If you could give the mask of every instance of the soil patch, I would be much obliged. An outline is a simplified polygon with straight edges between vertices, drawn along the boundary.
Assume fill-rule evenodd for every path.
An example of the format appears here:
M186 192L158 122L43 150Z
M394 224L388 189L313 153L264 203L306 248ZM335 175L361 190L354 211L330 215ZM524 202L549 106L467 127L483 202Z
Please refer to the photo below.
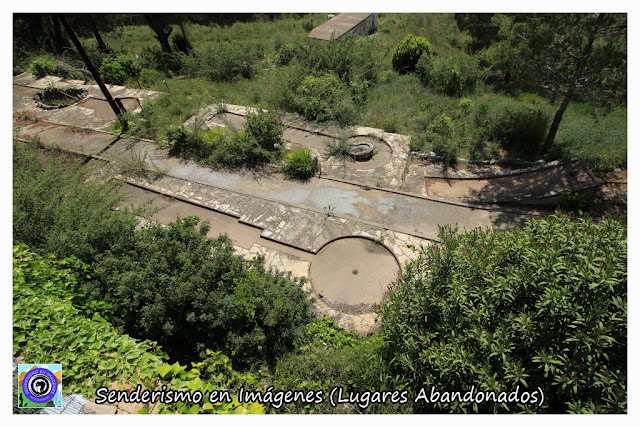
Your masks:
M336 240L331 242L321 249L311 263L309 278L315 293L323 298L323 302L335 309L352 314L365 313L373 311L373 305L382 301L390 283L398 279L400 275L400 267L397 261L390 251L383 246L369 239L357 237L350 237Z

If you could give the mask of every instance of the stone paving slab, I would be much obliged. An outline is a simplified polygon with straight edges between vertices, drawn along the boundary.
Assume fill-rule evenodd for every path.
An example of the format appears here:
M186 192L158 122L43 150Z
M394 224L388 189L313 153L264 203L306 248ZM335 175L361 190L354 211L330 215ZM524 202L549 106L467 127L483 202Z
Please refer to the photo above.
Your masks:
M55 76L48 76L38 79L29 73L23 73L13 78L14 89L13 98L13 110L26 112L40 119L59 124L72 125L94 129L109 130L116 116L111 112L105 115L97 113L96 109L86 107L91 104L78 103L60 109L44 110L38 107L33 100L33 92L43 90L52 85L59 89L65 89L73 87L85 89L88 93L86 100L92 99L106 101L105 97L97 84L86 84L80 80L65 80ZM141 105L145 102L163 96L162 92L140 89L134 89L116 85L106 85L113 98L134 98L138 101L135 105ZM139 107L133 110L138 111Z

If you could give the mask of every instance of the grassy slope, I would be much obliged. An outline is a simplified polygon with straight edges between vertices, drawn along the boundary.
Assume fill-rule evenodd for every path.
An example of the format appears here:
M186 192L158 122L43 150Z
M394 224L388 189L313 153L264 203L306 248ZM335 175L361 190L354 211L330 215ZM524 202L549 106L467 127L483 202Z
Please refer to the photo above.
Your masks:
M206 26L195 24L186 24L187 33L192 45L202 49L227 40L258 45L265 54L253 79L230 82L210 82L206 80L177 77L166 79L172 94L162 104L154 119L158 137L162 137L164 129L170 125L178 125L202 106L220 101L248 106L274 109L280 78L288 67L271 68L277 46L290 43L307 45L309 29L322 23L326 18L322 13L303 17L290 16L276 21L239 22L229 26ZM440 114L450 114L456 107L458 99L440 95L421 85L415 76L401 76L391 70L391 55L396 44L409 33L426 37L436 52L444 56L464 46L471 37L459 31L451 14L380 14L378 31L371 36L386 51L381 82L369 91L367 102L361 107L358 124L384 129L388 131L408 134L419 139L433 118ZM626 109L618 108L608 113L588 105L571 104L566 113L557 136L555 149L550 157L569 158L576 154L584 157L595 170L610 169L626 164ZM141 54L145 48L158 49L159 45L148 27L125 26L104 35L105 42L114 49ZM503 101L502 95L495 94L491 88L484 86L473 96L469 96L474 105L484 102L491 108ZM557 108L544 99L525 95L519 98L522 103L536 103L553 114ZM465 157L473 157L463 142L459 154ZM166 91L166 86L160 81L150 87L155 90Z

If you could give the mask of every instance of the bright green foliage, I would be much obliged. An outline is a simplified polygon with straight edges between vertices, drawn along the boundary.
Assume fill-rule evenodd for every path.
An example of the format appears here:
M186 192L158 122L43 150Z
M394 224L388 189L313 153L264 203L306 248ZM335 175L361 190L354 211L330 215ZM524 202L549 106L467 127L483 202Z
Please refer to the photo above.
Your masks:
M339 327L329 318L323 317L309 324L307 328L307 343L295 352L288 353L278 361L275 374L272 378L274 388L281 390L324 390L325 401L320 405L297 402L287 406L284 410L299 413L391 413L410 410L410 405L374 404L365 409L354 404L342 404L332 408L328 402L328 393L335 387L342 387L347 391L400 390L400 385L392 378L387 376L380 350L383 343L379 336L363 337L354 332L349 332Z
M353 115L353 111L355 107L350 91L346 84L335 75L331 73L326 73L319 76L315 76L311 75L307 76L297 88L294 103L298 111L308 119L319 121L339 120L343 122L348 121Z
M145 341L140 342L118 332L95 311L93 305L79 306L81 295L76 292L82 289L87 278L83 272L87 266L73 257L59 261L52 257L45 259L29 251L25 245L13 247L13 354L24 357L26 363L40 363L45 360L63 364L63 375L64 393L80 393L89 398L95 398L96 389L115 382L133 385L140 381L149 390L166 388L175 391L201 391L204 395L203 402L196 407L181 403L167 406L161 403L159 413L264 413L264 407L257 403L240 403L232 392L242 386L249 388L259 388L258 378L251 374L243 374L233 370L229 358L218 352L206 351L206 358L201 362L192 364L191 371L176 363L172 364L164 363L167 356L155 342ZM209 404L209 393L214 390L230 390L231 402L222 401L215 405Z
M277 65L284 66L288 65L295 57L299 49L298 46L291 44L285 44L280 47L276 52L275 61Z
M255 72L253 63L260 57L261 53L258 46L242 43L224 41L213 46L208 46L203 49L197 49L190 56L182 55L181 58L182 67L181 72L192 77L205 77L213 81L230 81L241 78L252 78Z
M135 232L134 238L114 245L100 257L95 266L96 280L90 296L114 306L113 322L132 335L157 341L177 360L198 360L207 348L216 348L231 356L234 361L244 366L257 362L270 362L300 340L302 329L309 319L307 297L299 282L281 274L265 271L260 257L250 262L235 254L230 239L224 235L214 239L207 239L208 225L196 228L198 217L187 217L166 227L155 226Z
M181 126L171 126L167 132L167 139L171 145L172 153L188 159L193 159L212 166L227 167L255 166L275 161L281 154L281 149L277 146L280 142L284 127L281 121L274 113L260 112L248 115L245 130L211 129L193 131Z
M64 391L70 394L79 392L91 397L98 387L108 385L111 380L131 381L135 378L148 379L154 377L154 371L162 362L163 356L156 344L148 341L139 342L119 333L96 312L92 314L90 306L79 309L73 305L79 298L78 292L85 284L84 279L76 274L84 267L76 259L70 258L58 261L54 258L44 259L29 251L23 244L13 248L13 353L24 357L26 363L41 363L45 361L54 361L64 366Z
M188 392L201 392L203 396L202 402L198 404L191 404L187 402L167 405L162 403L157 407L160 414L178 413L182 414L215 413L240 414L265 414L265 408L258 402L248 402L240 403L237 396L232 393L241 387L252 390L260 387L259 379L253 374L236 372L232 367L229 358L219 352L214 352L207 349L205 353L206 357L200 362L192 364L192 369L188 370L177 362L172 364L166 363L158 367L156 371L160 380L160 384L157 388L164 386L169 390ZM231 402L220 398L214 399L214 403L209 403L211 392L218 392L218 397L222 391L231 391L229 395Z
M444 390L468 390L473 386L478 390L510 393L516 390L533 392L539 387L544 393L544 402L541 406L512 403L500 404L415 404L415 412L542 412L553 413L576 412L618 413L627 411L627 240L625 223L607 217L597 224L589 219L572 219L560 213L544 219L532 219L521 229L505 232L475 230L461 235L448 228L441 231L441 244L420 249L419 258L409 263L403 276L382 306L383 332L391 371L403 377L409 387L416 389L424 386Z
M116 194L117 182L103 182L96 180L89 180L91 169L86 166L81 166L75 159L55 158L44 160L39 156L39 150L29 147L20 147L15 144L13 156L13 238L15 243L26 243L35 251L41 254L52 253L61 258L73 255L90 264L97 255L110 247L117 241L130 236L137 222L136 218L123 211L115 212L111 210L122 198Z
M162 73L154 69L142 68L140 74L139 80L141 85L145 87L150 87L155 84L163 80L164 76Z
M483 77L483 73L480 72L478 61L475 57L461 53L447 57L434 57L430 55L423 55L416 64L416 73L420 79L421 83L449 96L459 97L466 94L474 94L478 83Z
M314 166L313 161L311 158L312 150L308 149L298 149L287 152L284 158L284 163L282 168L286 179L308 180L314 173Z
M57 60L51 56L43 55L39 56L32 61L29 66L29 72L39 79L48 75L57 75L56 70Z
M115 56L108 56L103 59L99 71L105 82L118 85L123 85L129 79L137 79L141 73L141 67L131 55L119 55Z
M319 43L311 46L301 54L301 61L309 73L316 75L331 73L338 77L346 84L353 82L361 82L376 83L381 70L381 51L371 41L351 38L342 38L328 43Z
M393 54L392 61L393 69L401 73L407 73L414 72L420 58L424 55L428 56L432 54L430 43L423 37L412 35L414 34L409 34L397 45Z
M246 122L244 129L250 139L254 139L264 150L273 151L277 149L277 144L281 144L281 140L284 130L284 126L278 115L274 112L259 110L254 114L248 114L246 117Z

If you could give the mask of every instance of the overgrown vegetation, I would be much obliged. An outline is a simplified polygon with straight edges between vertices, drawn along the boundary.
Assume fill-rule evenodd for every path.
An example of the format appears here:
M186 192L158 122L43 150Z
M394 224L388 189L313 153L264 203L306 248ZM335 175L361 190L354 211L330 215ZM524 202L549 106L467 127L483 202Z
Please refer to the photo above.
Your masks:
M207 350L205 359L189 370L177 363L167 364L167 354L154 342L147 340L138 341L120 333L95 310L97 306L83 295L83 288L88 282L87 265L73 257L58 260L51 255L47 260L30 251L26 245L15 245L13 249L13 353L24 357L25 363L39 363L43 360L55 360L68 369L64 376L64 389L66 394L78 393L94 399L96 390L110 383L134 386L140 383L148 390L167 388L176 391L201 391L205 396L202 404L177 403L168 405L160 404L157 410L162 413L265 413L262 405L255 403L239 403L237 397L231 402L223 401L215 407L207 401L212 390L237 392L238 387L259 387L259 378L250 374L243 374L232 369L228 358L218 352Z
M282 169L284 173L285 178L290 179L307 180L313 176L315 171L314 167L314 163L311 157L312 153L311 149L296 149L294 150L288 151L284 157Z
M384 320L382 329L390 371L402 377L408 386L415 389L427 385L438 390L469 390L472 385L478 390L511 393L518 387L531 393L539 389L544 393L544 402L539 405L516 403L417 403L413 410L419 412L492 412L613 413L626 412L627 332L627 246L626 225L620 221L607 218L598 223L557 214L544 219L532 219L524 228L506 232L476 230L462 234L450 229L441 231L442 244L420 249L420 258L408 264L402 279L382 307L381 314Z
M627 250L626 223L606 217L599 222L557 214L509 232L442 230L442 244L420 249L379 310L382 332L363 337L342 330L326 318L312 320L300 280L264 270L260 258L248 262L234 254L229 238L207 239L208 226L189 216L165 227L154 225L134 232L142 211L113 210L119 203L117 184L90 179L92 171L63 156L40 153L36 137L30 147L13 146L13 230L14 248L14 352L28 361L55 360L76 369L65 380L66 390L90 395L111 380L142 381L146 386L199 391L250 389L305 390L408 391L410 402L339 405L290 403L276 412L313 413L471 412L622 413L627 412ZM296 113L322 124L358 124L411 135L411 151L434 152L450 164L462 157L471 159L514 158L555 160L581 155L596 172L627 165L626 71L626 42L615 34L627 28L618 14L611 31L588 52L589 33L580 32L562 42L577 41L589 57L589 69L607 70L594 78L582 73L550 147L544 143L570 82L527 78L540 47L512 39L515 30L547 37L529 15L381 14L378 31L371 36L309 46L308 32L327 18L322 15L183 16L188 43L171 14L154 30L143 15L105 15L94 28L104 36L102 41L82 15L70 17L94 62L109 82L167 92L165 96L145 103L139 115L128 114L129 134L167 144L176 155L218 167L278 165L288 178L305 179L313 169L308 151L291 151L283 157L281 112ZM16 14L14 29L14 73L29 70L37 76L78 77L78 62L54 15ZM413 403L419 389L443 391L475 391L502 393L543 391L545 403ZM243 128L183 128L182 124L204 106L226 102L257 108ZM162 412L262 412L270 408L236 402L220 405L175 405L161 408ZM609 18L544 16L558 23L558 29L599 28ZM332 156L352 157L346 134L325 147ZM578 212L588 207L576 194L565 194L565 208ZM559 59L555 44L549 55L564 72L573 65ZM144 157L131 157L130 172L140 171ZM606 46L613 48L615 63L607 63ZM515 67L528 51L527 68ZM601 79L615 69L615 80ZM329 217L335 207L323 208Z
M197 229L198 217L188 217L170 224L167 228L155 226L137 231L132 238L120 241L102 254L94 265L95 282L88 293L93 299L103 301L115 307L112 322L135 337L145 337L158 342L177 360L200 360L206 349L216 349L232 356L237 365L245 367L261 362L273 362L277 356L292 348L301 338L300 328L308 322L308 302L299 282L282 275L265 271L261 257L249 262L235 254L230 240L225 235L214 239L207 238L208 225L202 224Z
M243 130L239 130L232 127L226 128L200 129L190 130L183 126L172 127L167 131L167 136L172 152L182 157L196 160L204 164L225 167L253 166L262 165L274 162L279 159L282 154L281 138L283 133L284 127L278 115L271 112L260 111L246 116L246 123Z
M513 39L515 29L534 33L536 41L548 36L540 33L532 15L454 14L380 14L378 31L366 38L344 39L309 46L307 32L327 18L320 15L230 16L223 26L214 23L227 17L183 16L191 48L187 53L177 21L168 14L162 27L172 35L166 45L160 46L144 15L101 15L100 33L107 49L102 48L82 16L72 17L96 66L117 57L134 58L140 73L128 73L124 84L171 93L144 108L140 120L129 117L133 134L159 141L165 139L170 126L179 126L201 107L220 101L275 111L295 112L313 121L370 126L412 136L412 151L442 151L444 158L462 157L470 159L512 158L556 160L581 155L596 172L609 171L626 165L626 61L620 53L626 51L624 15L608 14L599 20L580 14L551 14L536 18L556 22L559 31L581 27L585 32L561 42L584 47L590 27L612 25L597 33L598 41L589 53L587 72L595 66L616 77L581 79L564 111L552 144L546 141L564 95L564 83L545 77L535 58L561 65L546 67L556 71L570 66L557 49L541 54L539 47L549 45L533 41L525 46ZM71 48L64 55L52 56L22 45L14 48L16 67L26 70L33 59L42 56L33 66L36 72L58 75L54 64L63 65L58 71L73 70L80 65ZM527 131L526 139L535 134L536 141L503 141L513 129L499 129L499 125L513 126L512 120L498 120L488 131L485 118L498 115L505 104L519 112L533 107L539 111L535 132ZM426 131L431 121L442 114L456 120L455 138L431 144ZM19 15L15 32L30 40L38 36L30 32L39 18L50 43L55 40L55 22L42 17ZM474 104L474 111L459 118L458 101L463 95ZM522 57L532 58L524 68L515 66ZM531 69L537 70L535 83L526 77ZM611 63L607 63L606 46L611 45ZM584 24L576 27L571 19ZM531 117L521 119L531 124Z

